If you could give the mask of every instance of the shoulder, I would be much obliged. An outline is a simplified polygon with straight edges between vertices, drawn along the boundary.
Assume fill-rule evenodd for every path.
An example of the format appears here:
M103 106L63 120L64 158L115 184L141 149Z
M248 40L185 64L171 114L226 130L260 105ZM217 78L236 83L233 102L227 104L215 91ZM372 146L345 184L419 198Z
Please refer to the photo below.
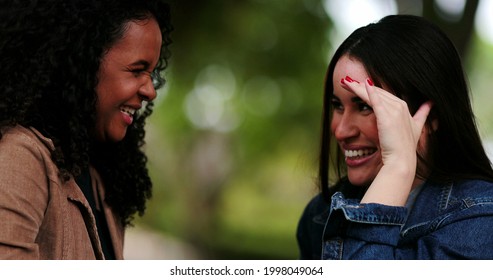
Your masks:
M422 193L425 193L429 196L438 196L442 199L463 199L467 198L488 197L493 197L493 181L488 181L480 179L467 179L469 180L464 180L445 183L441 183L427 182L423 187Z
M464 181L453 182L450 193L451 196L460 199L475 199L480 198L478 199L491 198L493 201L493 182L489 181L481 180L462 180Z
M329 204L324 200L322 195L318 194L309 201L299 221L296 235L300 254L300 259L321 259L321 245L323 232L329 213Z
M493 183L483 180L464 180L446 183L435 183L427 182L423 187L417 198L415 203L407 219L406 225L401 234L407 239L411 239L427 235L433 232L439 232L443 233L440 238L448 238L451 230L455 227L460 230L462 234L468 234L479 229L473 230L471 225L481 224L481 230L491 230L493 225ZM444 228L449 228L443 232Z
M28 128L23 126L18 125L13 127L6 127L2 128L1 132L0 145L5 146L21 145L40 146L44 147L49 150L53 150L54 146L52 140L43 136L40 132L35 129L31 127Z
M30 203L31 205L20 208L33 209L41 205L40 209L44 209L48 195L48 181L57 180L57 171L51 159L49 148L40 139L35 130L20 126L2 128L2 137L0 140L0 203L14 208L17 207L23 202ZM39 217L42 215L34 210L36 216Z
M312 198L305 208L303 212L302 216L300 220L300 226L307 226L313 224L324 225L327 219L329 214L330 204L326 202L321 194L319 194Z
M20 172L27 174L37 175L42 170L46 170L48 165L52 162L51 157L51 151L53 148L53 144L51 140L43 136L36 130L32 128L28 128L21 126L16 126L14 127L2 128L2 137L0 140L0 169L3 170L2 176L7 176L18 177Z
M429 183L423 188L422 192L419 196L416 205L429 204L436 205L437 216L438 215L455 212L468 212L472 213L478 211L479 214L484 214L488 213L493 215L493 182L477 179L476 179L451 182L446 184L435 184Z

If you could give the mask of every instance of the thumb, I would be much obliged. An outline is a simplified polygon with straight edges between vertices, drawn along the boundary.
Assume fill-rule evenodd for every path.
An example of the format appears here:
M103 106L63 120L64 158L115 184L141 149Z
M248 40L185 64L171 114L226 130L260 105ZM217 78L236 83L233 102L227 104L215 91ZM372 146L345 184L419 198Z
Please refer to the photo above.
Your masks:
M413 118L415 121L420 131L421 131L425 123L433 105L434 104L430 101L426 101L428 102L423 103L414 115Z

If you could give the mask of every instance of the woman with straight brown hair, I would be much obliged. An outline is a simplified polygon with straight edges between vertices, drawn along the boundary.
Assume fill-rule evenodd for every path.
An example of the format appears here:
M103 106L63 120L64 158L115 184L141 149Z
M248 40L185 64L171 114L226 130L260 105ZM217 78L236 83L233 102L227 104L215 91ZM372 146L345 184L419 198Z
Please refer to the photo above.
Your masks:
M354 31L339 47L330 62L326 76L319 171L320 193L307 206L299 223L297 237L302 259L493 259L493 169L483 147L475 122L464 72L459 55L448 37L437 27L421 17L406 15L392 15Z

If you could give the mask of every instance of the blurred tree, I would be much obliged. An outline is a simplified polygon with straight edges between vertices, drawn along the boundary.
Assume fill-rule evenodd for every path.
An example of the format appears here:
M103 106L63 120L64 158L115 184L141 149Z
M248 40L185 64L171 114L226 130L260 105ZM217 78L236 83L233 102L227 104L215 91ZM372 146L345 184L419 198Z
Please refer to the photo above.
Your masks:
M440 1L430 0L422 0L418 1L414 0L396 0L400 14L408 13L421 15L435 23L447 33L456 46L460 54L464 57L468 54L468 50L474 31L474 20L477 9L478 8L479 0L464 0L464 7L460 7L460 3L456 1L449 1L449 3L459 5L457 9L453 9L453 11L448 11L439 5Z
M472 36L474 33L474 20L479 1L480 0L469 0L465 1L465 5L461 13L456 16L448 14L437 6L435 1L425 1L424 2L423 16L434 22L448 34L456 46L460 54L464 57L467 55Z
M316 160L312 157L317 145L322 86L328 54L327 35L330 29L330 22L323 10L321 0L235 1L171 1L174 26L171 67L168 72L169 82L166 92L159 93L148 142L150 147L162 147L151 152L150 162L155 184L154 199L143 222L181 237L194 244L209 258L262 258L296 258L294 231L298 218L308 197L300 198L291 185L282 186L277 178L286 177L292 183L292 160L308 161L307 166ZM310 181L294 188L315 189ZM309 167L299 172L309 180ZM289 234L286 238L279 238L279 231ZM289 220L282 221L284 214L289 214Z

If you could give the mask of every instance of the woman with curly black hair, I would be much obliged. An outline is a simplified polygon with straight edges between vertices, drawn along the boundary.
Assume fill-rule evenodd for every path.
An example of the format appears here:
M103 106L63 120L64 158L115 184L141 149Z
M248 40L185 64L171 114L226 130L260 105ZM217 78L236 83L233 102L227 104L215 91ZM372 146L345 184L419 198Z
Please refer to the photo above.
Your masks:
M168 65L171 25L168 5L159 0L75 0L9 1L1 0L0 45L0 73L1 79L0 102L0 259L123 259L123 240L124 228L131 223L134 214L143 215L146 201L151 197L151 183L146 165L147 158L143 152L145 119L152 113L152 101L156 96L156 91L164 82L161 73Z

